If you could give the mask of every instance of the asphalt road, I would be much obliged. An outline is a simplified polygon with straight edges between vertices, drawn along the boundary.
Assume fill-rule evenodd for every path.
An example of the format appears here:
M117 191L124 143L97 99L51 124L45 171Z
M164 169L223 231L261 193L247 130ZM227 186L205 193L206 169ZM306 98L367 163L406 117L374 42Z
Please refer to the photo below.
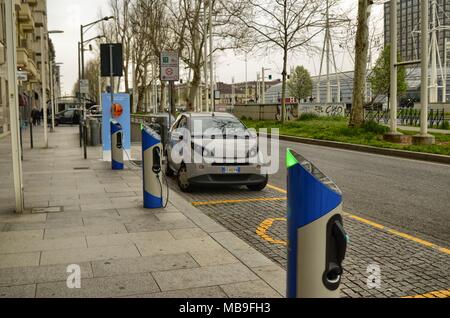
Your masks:
M281 168L277 174L270 177L270 184L286 189L286 179L285 158L287 147L291 148L300 153L336 182L344 194L344 208L346 212L350 212L418 237L446 246L450 246L450 166L446 165L383 156L289 142L280 141Z

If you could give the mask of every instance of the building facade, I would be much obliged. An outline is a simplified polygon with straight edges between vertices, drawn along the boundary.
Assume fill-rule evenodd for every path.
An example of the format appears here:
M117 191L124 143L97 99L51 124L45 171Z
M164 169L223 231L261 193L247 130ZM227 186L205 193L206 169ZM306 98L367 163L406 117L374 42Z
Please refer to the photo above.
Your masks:
M24 121L28 120L32 106L42 110L44 101L42 99L41 65L42 62L41 45L41 27L44 33L47 32L47 5L46 0L13 0L14 8L16 11L16 43L17 63L18 71L26 72L28 80L18 81L19 99L19 107L20 119ZM9 108L7 96L7 72L8 62L5 57L6 43L5 9L4 0L0 0L0 134L5 133L9 131ZM44 36L44 54L48 56L46 61L54 61L54 51L49 51L49 41L48 36ZM47 92L47 96L50 96L50 78L49 65L51 64L46 62L44 67L46 74Z
M397 21L398 33L398 49L403 61L415 60L420 58L420 18L421 20L420 6L421 0L398 0L397 9L397 13L398 17ZM434 1L436 2L436 8L438 19L436 22L443 26L450 26L450 0L431 0L430 3L430 25L432 22L432 5ZM385 45L390 43L390 6L389 1L384 4L384 31ZM445 38L450 39L450 30L443 30L437 33L438 43L440 56L443 57L445 52Z
M402 61L408 61L420 59L420 28L421 12L420 8L421 0L400 0L397 4L398 51L401 57ZM436 8L436 25L440 27L436 32L439 54L441 61L437 61L438 69L438 76L437 80L438 90L437 97L439 101L443 100L442 78L439 65L442 65L444 75L449 74L450 68L445 69L446 59L448 64L448 49L444 46L450 46L450 28L446 29L442 27L450 26L450 0L430 0L429 11L430 32L433 27L433 9L434 3ZM416 101L420 101L420 67L416 66L410 66L406 68L408 87L407 97ZM391 40L390 35L390 6L389 1L384 4L384 31L385 45L389 44ZM445 80L446 84L445 100L449 103L450 90L448 76ZM428 73L431 74L431 69Z

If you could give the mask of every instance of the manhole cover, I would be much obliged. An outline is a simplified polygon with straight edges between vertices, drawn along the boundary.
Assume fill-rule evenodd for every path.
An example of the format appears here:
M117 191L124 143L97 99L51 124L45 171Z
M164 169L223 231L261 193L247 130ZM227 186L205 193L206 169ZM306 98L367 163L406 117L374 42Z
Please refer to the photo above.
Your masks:
M75 167L74 170L88 170L91 168L87 167Z
M59 207L52 207L36 208L32 208L32 214L43 213L59 213L63 212L63 207L61 206L57 206Z

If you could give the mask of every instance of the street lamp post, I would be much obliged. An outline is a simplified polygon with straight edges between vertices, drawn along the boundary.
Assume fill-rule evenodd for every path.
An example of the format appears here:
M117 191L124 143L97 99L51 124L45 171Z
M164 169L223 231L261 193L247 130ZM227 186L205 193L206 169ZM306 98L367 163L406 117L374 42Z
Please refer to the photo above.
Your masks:
M89 41L95 39L95 38L85 41L84 38L84 33L91 27L95 25L100 22L107 21L114 18L113 16L109 16L90 23L85 25L80 25L80 39L79 46L80 44L79 51L80 55L79 56L80 64L80 69L79 86L79 95L80 101L82 97L81 94L81 81L85 79L84 58L84 43ZM83 140L84 148L84 159L87 159L87 144L86 146L87 140L86 130L85 127L82 131L83 136L84 136ZM86 105L84 97L83 99L83 121L86 122L86 116L87 118L86 109Z
M50 74L50 94L51 108L52 116L51 121L52 123L51 128L51 132L54 132L55 128L55 111L54 92L54 85L53 70L54 64L52 59L49 64ZM65 33L62 31L56 30L54 31L49 31L48 30L47 35L52 34L58 34Z
M210 84L212 111L215 112L215 94L214 79L213 58L214 47L213 44L213 25L212 18L213 8L213 4L214 4L212 0L209 0L209 30L210 34L209 35L210 57Z
M47 84L46 71L47 57L45 43L45 36L51 34L59 33L63 33L63 31L49 31L45 32L44 27L40 27L40 35L41 39L40 43L41 57L41 71L42 93L43 112L44 132L44 148L48 148L48 122L47 109L48 111L47 102Z
M47 119L47 103L46 98L47 100L46 91L47 91L46 78L45 66L46 62L46 55L45 51L44 38L45 33L43 27L41 27L40 30L40 35L41 39L40 43L41 57L41 75L42 97L43 115L44 137L44 148L48 148L48 137L47 130L48 126Z
M50 71L50 75L51 83L50 81L51 89L50 87L51 99L51 105L52 119L51 117L52 123L52 127L51 132L54 132L55 130L55 121L56 103L55 98L57 99L57 97L55 97L55 83L54 71L54 67L58 65L62 65L64 63L55 63L52 61L51 60Z

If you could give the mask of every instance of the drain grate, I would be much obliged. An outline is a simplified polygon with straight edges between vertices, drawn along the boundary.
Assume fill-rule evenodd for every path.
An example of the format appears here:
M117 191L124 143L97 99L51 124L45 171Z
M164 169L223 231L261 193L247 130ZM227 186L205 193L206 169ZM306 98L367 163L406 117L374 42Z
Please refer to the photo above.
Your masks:
M47 213L59 213L63 212L63 207L61 206L58 206L54 207L48 207L36 208L32 208L32 214Z
M88 170L91 168L87 167L75 167L74 170Z

